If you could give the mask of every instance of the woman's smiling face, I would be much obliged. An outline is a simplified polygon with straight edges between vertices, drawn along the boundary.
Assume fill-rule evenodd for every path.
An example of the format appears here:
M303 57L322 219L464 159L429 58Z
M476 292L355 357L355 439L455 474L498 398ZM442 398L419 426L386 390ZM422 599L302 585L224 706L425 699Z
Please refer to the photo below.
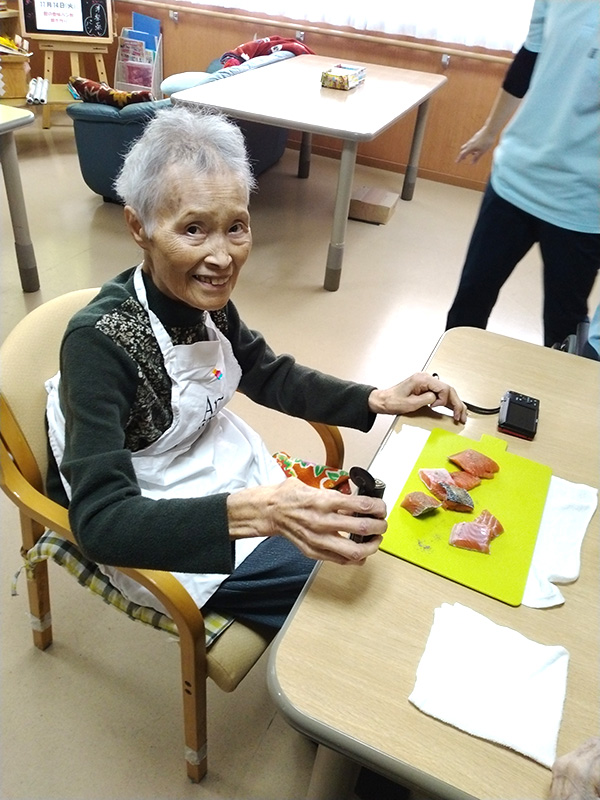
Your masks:
M248 190L240 178L227 171L214 175L200 177L175 166L167 171L164 179L170 183L164 193L162 206L151 234L147 235L131 207L125 209L126 219L134 238L144 251L143 269L164 294L195 308L211 311L219 309L226 305L235 286L239 273L251 250L252 240L248 207Z

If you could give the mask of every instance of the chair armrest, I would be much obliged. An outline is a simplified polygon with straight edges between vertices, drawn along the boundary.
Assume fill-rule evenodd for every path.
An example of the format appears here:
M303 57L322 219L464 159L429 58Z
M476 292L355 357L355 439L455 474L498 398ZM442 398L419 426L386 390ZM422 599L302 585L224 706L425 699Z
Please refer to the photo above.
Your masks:
M319 435L325 448L325 465L334 469L342 469L345 455L345 447L341 432L337 427L323 423L308 421L313 428Z
M28 482L18 469L3 440L0 443L0 487L10 498L22 513L39 524L56 532L76 545L77 544L70 527L67 509L58 504L47 497Z
M23 514L43 526L55 532L79 548L79 546L70 527L67 509L47 497L32 486L20 472L8 451L4 441L0 441L0 487L8 495ZM205 633L203 616L191 597L179 581L169 572L128 568L118 568L126 574L147 588L165 607L177 626L181 637L183 630L189 631L194 639L200 639L203 643Z

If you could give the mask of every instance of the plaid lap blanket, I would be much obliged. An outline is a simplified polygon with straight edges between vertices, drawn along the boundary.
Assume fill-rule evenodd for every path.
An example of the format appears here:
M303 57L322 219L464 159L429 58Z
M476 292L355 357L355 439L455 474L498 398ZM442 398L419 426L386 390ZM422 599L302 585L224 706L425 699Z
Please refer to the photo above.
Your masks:
M26 572L42 561L50 558L74 576L80 584L97 594L106 602L126 614L132 619L138 620L176 636L178 635L177 627L171 618L151 608L138 605L126 599L110 582L95 563L85 558L72 543L51 531L46 531L37 543L24 556L24 568ZM233 617L227 617L214 612L208 612L204 614L206 646L210 646L223 631L234 621ZM13 580L12 594L17 595L16 584L21 571L20 569Z
M31 572L35 565L49 558L72 574L81 585L96 593L106 602L129 616L132 620L138 620L176 636L178 635L177 627L170 617L151 608L139 605L128 600L114 587L95 562L88 560L72 543L51 531L46 531L34 546L23 557L24 564L14 577L11 589L12 596L17 594L16 586L21 571ZM338 470L293 458L286 453L280 452L273 455L288 477L295 477L316 488L335 489L344 493L350 493L348 473L343 470ZM207 648L233 623L234 617L221 615L213 611L203 613Z

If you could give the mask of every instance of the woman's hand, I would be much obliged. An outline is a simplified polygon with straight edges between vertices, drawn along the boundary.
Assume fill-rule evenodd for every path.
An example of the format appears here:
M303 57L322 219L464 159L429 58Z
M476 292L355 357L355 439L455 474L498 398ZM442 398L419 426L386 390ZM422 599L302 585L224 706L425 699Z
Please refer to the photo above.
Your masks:
M465 405L452 387L433 376L425 373L417 373L393 387L383 390L374 390L369 397L369 408L372 412L397 415L413 412L425 406L436 407L447 407L453 411L454 421L463 423L467 420L467 410Z
M552 769L552 782L549 796L550 800L592 800L600 797L600 737L591 737L582 743L577 749L556 759Z
M486 126L478 131L465 143L461 146L458 157L456 159L456 164L471 156L471 164L475 164L495 143L496 135L489 132Z
M325 560L344 565L349 564L360 565L378 549L387 526L385 502L381 499L355 495L346 495L334 490L315 489L294 478L290 478L275 486L263 486L246 489L230 494L227 499L227 507L230 537L234 539L250 537L273 536L284 536L297 546L300 551L308 557L317 560ZM348 533L374 537L370 542L355 542L347 538ZM353 514L371 515L357 517Z
M484 154L492 148L497 137L505 125L521 103L521 98L514 96L501 87L498 91L491 110L485 123L460 149L456 162L460 162L470 156L472 165L476 163Z

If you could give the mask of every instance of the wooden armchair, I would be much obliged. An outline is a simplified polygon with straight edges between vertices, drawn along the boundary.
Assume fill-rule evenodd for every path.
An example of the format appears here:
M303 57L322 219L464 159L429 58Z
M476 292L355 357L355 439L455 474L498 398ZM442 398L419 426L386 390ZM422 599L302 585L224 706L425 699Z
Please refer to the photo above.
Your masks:
M70 528L67 510L44 495L44 480L47 464L45 421L46 392L44 382L57 372L60 341L69 319L97 293L97 288L71 292L43 304L28 314L9 335L0 349L1 390L0 403L0 486L19 510L22 538L22 554L29 552L48 529L77 546ZM271 636L234 621L207 650L204 617L185 589L170 573L150 570L124 569L123 571L151 591L167 610L176 627L180 646L186 768L189 779L199 782L207 772L206 680L209 676L223 691L233 691L269 645ZM52 642L47 561L44 560L27 569L27 585L34 644L44 651ZM343 443L338 428L311 423L325 444L325 464L341 469L343 458Z

